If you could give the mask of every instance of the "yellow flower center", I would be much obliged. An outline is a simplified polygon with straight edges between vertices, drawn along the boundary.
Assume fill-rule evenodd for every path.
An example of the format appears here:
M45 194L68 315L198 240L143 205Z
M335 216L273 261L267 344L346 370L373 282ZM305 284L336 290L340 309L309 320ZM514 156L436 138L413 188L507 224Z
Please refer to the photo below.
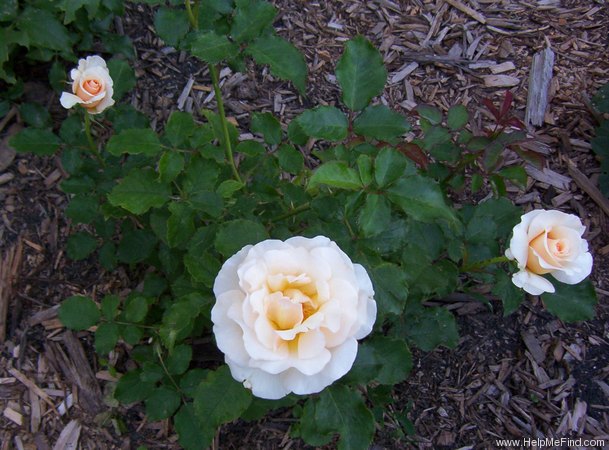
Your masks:
M266 306L268 318L277 330L289 330L299 325L318 310L319 306L318 301L317 289L314 282L305 274L301 274L296 276L280 274L269 276L267 283L269 293Z

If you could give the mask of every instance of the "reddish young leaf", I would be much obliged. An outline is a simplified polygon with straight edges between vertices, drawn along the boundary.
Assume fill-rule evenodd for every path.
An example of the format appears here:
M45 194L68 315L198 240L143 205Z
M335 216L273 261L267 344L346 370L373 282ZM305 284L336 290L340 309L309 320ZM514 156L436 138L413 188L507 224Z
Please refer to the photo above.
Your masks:
M545 165L546 160L541 154L534 152L522 149L519 145L513 145L509 147L518 154L522 159L538 168L538 169L542 169Z
M508 113L513 102L513 94L510 90L506 91L502 106L501 108L500 115L502 118L506 116L507 112Z
M486 98L482 99L483 104L488 108L497 121L499 121L501 117L501 115L499 111L495 106L490 99Z
M421 167L427 169L429 162L427 155L424 153L420 147L412 143L408 143L397 146L398 150Z
M506 121L506 125L507 125L511 126L520 130L524 130L527 128L526 127L522 121L516 117L511 117Z

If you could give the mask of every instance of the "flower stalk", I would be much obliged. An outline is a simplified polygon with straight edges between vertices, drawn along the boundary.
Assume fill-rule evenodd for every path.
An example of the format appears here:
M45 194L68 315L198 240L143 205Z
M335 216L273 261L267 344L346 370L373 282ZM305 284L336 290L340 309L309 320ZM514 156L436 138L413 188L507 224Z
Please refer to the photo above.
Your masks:
M209 64L209 69L212 80L215 95L222 129L224 144L225 155L231 167L234 177L238 182L243 183L235 164L228 128L228 123L226 117L219 81L218 69L214 64Z
M104 161L93 139L91 131L91 121L90 114L87 112L84 113L85 119L85 132L89 146L90 150L91 150L95 157L102 166L106 166L105 165Z
M479 271L484 268L490 265L502 263L511 261L505 255L496 257L481 261L471 264L467 265L463 265L460 270L462 272L474 272Z

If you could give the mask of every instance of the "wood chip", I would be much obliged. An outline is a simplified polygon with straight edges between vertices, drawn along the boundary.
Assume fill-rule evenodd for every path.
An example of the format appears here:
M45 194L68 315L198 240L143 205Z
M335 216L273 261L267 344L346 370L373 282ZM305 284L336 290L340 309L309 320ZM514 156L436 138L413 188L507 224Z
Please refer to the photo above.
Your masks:
M578 186L591 197L608 217L609 217L609 201L599 190L576 166L572 160L568 159L567 161L569 174L571 175Z
M486 24L486 20L484 16L458 0L445 0L447 3L463 12L482 24Z
M554 53L549 47L535 54L533 58L532 66L529 75L529 81L527 103L525 115L525 123L540 127L543 123L548 102L548 92L552 78L553 67L554 63Z
M545 353L542 348L538 339L536 336L530 333L522 332L521 337L525 345L536 362L540 364L544 361L545 357Z
M81 426L77 420L71 420L62 431L60 435L53 448L53 450L77 450L78 442L81 430Z
M16 424L20 426L23 425L23 415L13 409L9 407L6 407L3 412L4 417L5 417L10 420Z
M570 183L572 180L571 178L564 176L548 168L544 168L542 171L533 166L528 164L524 167L527 174L538 181L551 185L555 187L564 191L568 190Z
M12 375L23 384L35 393L39 397L45 401L48 404L55 410L55 406L49 396L41 389L31 380L25 375L16 368L10 368L8 372Z
M520 83L520 79L516 77L505 75L487 75L482 77L484 81L485 87L511 87L516 86Z
M510 61L506 61L506 62L489 67L490 71L494 74L500 74L504 72L510 71L515 69L515 67L514 63Z
M6 321L9 304L12 296L13 286L17 279L21 262L23 250L22 239L18 237L18 242L7 251L1 261L0 272L0 344L4 343L6 336Z
M184 109L184 106L194 84L194 78L190 77L183 89L178 99L177 104L178 109L181 111Z

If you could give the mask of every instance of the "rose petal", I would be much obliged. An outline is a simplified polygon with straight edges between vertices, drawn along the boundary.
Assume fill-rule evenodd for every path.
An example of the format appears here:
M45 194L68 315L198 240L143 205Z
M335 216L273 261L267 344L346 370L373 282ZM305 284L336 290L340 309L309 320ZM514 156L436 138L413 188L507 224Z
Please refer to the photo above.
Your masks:
M563 269L559 271L552 272L552 276L561 282L568 284L576 284L584 280L591 272L593 264L593 260L592 255L588 252L586 252L579 255L579 257L574 261L564 266Z
M220 295L224 292L238 288L239 284L239 279L237 275L237 269L246 256L248 251L253 247L249 244L227 260L225 262L221 268L214 282L213 291L216 297Z
M539 275L530 272L526 270L515 273L512 277L512 282L518 287L524 289L528 293L532 295L540 295L545 292L554 293L555 289L551 282Z

